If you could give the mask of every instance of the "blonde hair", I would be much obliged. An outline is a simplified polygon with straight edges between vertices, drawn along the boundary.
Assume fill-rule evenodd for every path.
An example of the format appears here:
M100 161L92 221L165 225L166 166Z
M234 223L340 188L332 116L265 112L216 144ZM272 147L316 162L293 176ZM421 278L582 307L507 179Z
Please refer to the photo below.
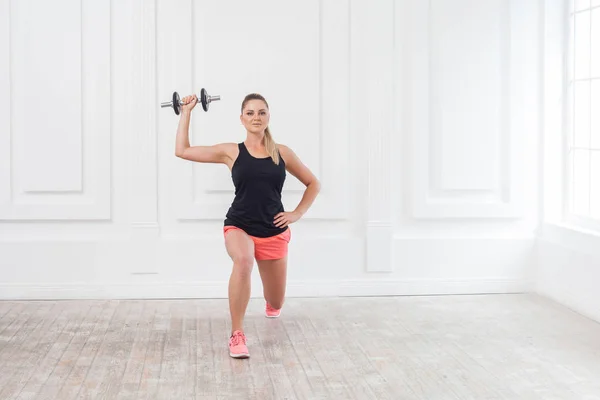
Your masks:
M272 159L275 164L279 165L279 154L276 142L274 140L270 131L269 127L265 128L263 143L267 152ZM264 102L267 108L269 108L268 104L265 98L261 95L257 93L252 93L247 95L244 99L242 103L241 109L242 113L248 101L253 100L260 100Z

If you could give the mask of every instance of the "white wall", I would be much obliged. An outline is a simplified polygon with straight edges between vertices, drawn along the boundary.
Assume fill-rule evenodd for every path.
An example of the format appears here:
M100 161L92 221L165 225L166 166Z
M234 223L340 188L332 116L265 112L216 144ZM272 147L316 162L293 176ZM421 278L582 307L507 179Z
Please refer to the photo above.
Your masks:
M600 322L600 294L598 287L600 280L600 234L576 230L569 228L550 225L545 225L538 243L536 254L537 266L535 291L560 303L581 314Z
M290 145L322 181L323 191L305 218L292 226L288 295L340 295L511 292L530 289L538 211L538 138L540 67L540 9L537 3L512 0L404 1L207 2L133 1L125 2L13 2L0 0L0 298L127 297L225 297L231 264L223 248L222 221L234 193L226 166L194 164L174 157L174 135L178 119L170 110L157 107L176 90L185 95L204 87L223 98L205 114L198 106L192 117L192 145L244 140L244 133L238 119L240 102L248 91L264 93L271 105L271 126L277 141ZM302 194L302 186L290 175L283 196L287 209L295 207ZM260 281L256 272L252 295L261 296Z
M543 12L544 24L544 62L543 141L540 147L542 171L541 221L536 244L535 292L548 297L582 314L600 322L600 292L597 287L600 282L600 232L588 229L583 229L565 214L563 189L565 185L564 166L564 142L563 121L566 116L564 112L564 77L568 75L565 70L564 58L568 54L565 48L567 30L565 25L567 5L564 0L544 0Z

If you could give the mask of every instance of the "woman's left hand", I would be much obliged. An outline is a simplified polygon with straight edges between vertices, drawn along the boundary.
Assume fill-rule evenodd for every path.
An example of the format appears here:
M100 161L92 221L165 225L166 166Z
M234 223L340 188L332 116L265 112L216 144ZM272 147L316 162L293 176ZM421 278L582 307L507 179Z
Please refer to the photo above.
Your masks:
M281 228L286 226L297 221L300 217L299 213L293 212L281 212L276 215L274 219L274 223L277 227Z

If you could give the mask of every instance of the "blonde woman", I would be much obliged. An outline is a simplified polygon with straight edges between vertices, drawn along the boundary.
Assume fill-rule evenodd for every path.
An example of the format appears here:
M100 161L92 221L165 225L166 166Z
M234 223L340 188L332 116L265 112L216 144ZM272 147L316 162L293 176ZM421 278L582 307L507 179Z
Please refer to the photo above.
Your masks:
M195 95L184 97L176 139L176 156L191 161L206 163L223 163L229 168L235 188L235 197L225 217L223 230L226 249L233 262L228 289L229 305L231 317L231 334L228 341L230 356L236 358L245 358L249 357L243 326L243 322L251 291L251 272L256 259L264 289L266 316L272 318L279 317L284 301L286 287L288 246L291 236L290 225L300 219L312 204L320 190L320 183L313 173L307 168L290 148L281 144L276 144L269 130L270 111L267 101L259 94L253 93L246 96L242 102L240 119L246 130L246 139L239 143L222 143L209 146L189 146L189 126L192 110L199 101ZM307 187L298 206L292 211L285 211L281 199L281 194L287 170Z

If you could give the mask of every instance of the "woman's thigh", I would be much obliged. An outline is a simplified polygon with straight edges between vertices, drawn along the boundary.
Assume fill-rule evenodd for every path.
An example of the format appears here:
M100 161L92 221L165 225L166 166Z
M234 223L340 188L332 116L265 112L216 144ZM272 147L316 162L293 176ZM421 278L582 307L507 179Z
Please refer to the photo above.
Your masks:
M230 229L225 234L225 245L228 254L234 263L238 263L244 265L252 265L254 261L254 244L251 238L242 229Z

